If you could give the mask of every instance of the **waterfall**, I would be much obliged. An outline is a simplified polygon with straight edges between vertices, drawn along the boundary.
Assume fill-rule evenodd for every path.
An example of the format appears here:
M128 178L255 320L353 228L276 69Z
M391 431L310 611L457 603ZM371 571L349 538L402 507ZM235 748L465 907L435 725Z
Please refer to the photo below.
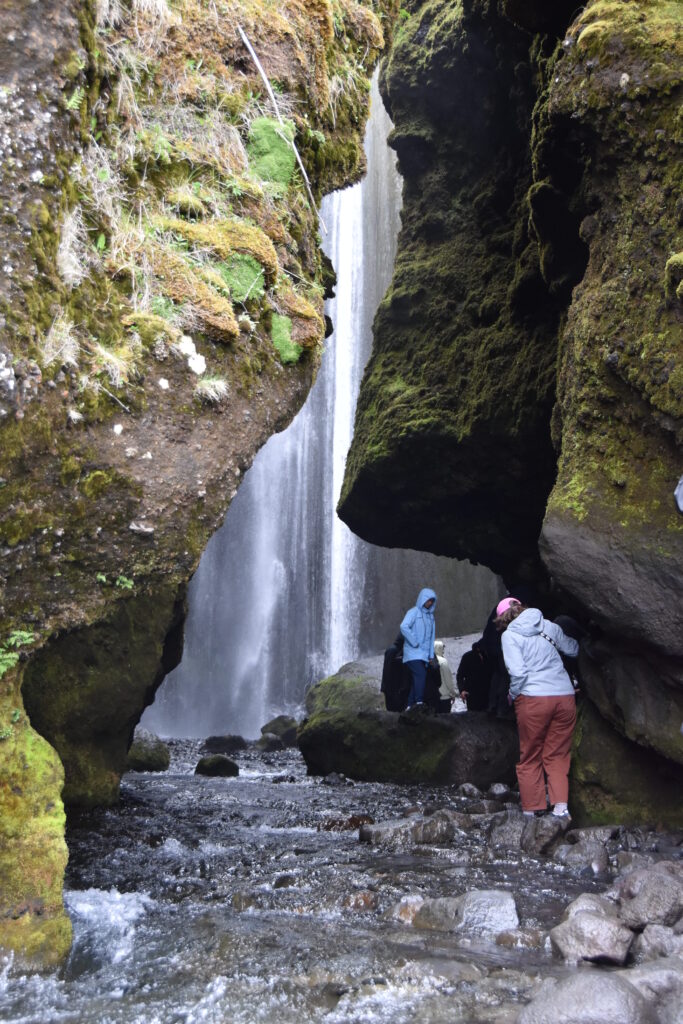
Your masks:
M225 522L210 541L191 582L183 661L165 680L141 724L165 736L200 736L231 732L253 737L273 713L298 713L307 686L355 657L382 649L393 639L404 610L413 604L421 587L429 584L438 592L437 627L441 636L467 632L480 628L499 593L498 579L482 568L422 553L374 548L354 536L335 514L352 433L357 393L372 341L372 319L391 279L400 219L401 186L394 155L385 142L391 125L380 98L375 74L366 138L367 175L359 184L324 198L321 214L328 229L323 246L337 273L335 296L325 308L336 329L327 342L318 377L302 410L285 432L272 436L256 457L228 511Z

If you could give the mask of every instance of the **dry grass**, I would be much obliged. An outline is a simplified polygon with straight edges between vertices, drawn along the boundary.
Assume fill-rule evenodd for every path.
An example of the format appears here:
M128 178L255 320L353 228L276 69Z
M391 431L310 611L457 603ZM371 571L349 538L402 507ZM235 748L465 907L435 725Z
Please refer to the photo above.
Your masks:
M68 365L77 367L80 353L80 345L73 322L61 311L53 322L51 327L43 341L41 354L43 367L48 367L54 362L59 361L60 365Z
M93 254L90 249L87 231L83 218L81 206L77 206L65 215L60 234L60 240L57 253L57 270L64 283L70 288L74 288L82 282L87 275L94 261Z

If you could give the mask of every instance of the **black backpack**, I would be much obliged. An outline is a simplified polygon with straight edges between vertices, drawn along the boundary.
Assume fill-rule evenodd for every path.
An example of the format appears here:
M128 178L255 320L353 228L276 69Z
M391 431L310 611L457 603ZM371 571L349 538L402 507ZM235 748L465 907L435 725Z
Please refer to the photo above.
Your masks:
M405 672L403 662L403 648L404 638L400 633L393 643L385 650L381 686L381 691L384 695L386 710L398 712L406 709L411 682L409 675Z

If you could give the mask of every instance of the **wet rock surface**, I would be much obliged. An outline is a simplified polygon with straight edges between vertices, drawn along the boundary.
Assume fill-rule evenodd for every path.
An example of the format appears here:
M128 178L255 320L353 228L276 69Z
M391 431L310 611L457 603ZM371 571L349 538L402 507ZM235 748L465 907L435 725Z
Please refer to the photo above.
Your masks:
M648 887L625 873L646 871L676 881L682 836L614 827L599 834L609 865L600 877L557 862L551 854L524 853L519 841L506 847L492 843L497 827L522 817L510 792L498 813L478 811L487 795L473 786L405 786L310 778L297 751L263 754L252 747L234 754L241 773L235 779L194 776L201 742L171 740L172 768L165 775L126 774L120 807L71 813L68 830L70 853L66 896L76 939L63 975L25 976L8 964L0 974L0 1016L10 1024L66 1019L124 1024L174 1020L250 1024L255 1021L402 1024L417 1020L438 1024L464 1019L470 1024L590 1024L600 1022L673 1024L683 962L646 925L647 953L659 958L616 972L598 964L574 965L553 951L548 937L559 925L589 916L622 930L621 910ZM560 845L578 845L584 832L574 829L559 836Z
M170 764L170 752L168 746L157 736L146 730L138 728L135 734L133 743L129 749L127 761L127 771L166 771Z
M509 785L514 782L514 766L518 756L517 732L512 722L495 719L482 712L435 715L418 708L399 713L387 712L380 689L381 661L377 657L363 659L343 666L336 674L316 684L306 695L307 716L298 731L298 744L311 774L343 773L355 779L369 781L443 783L472 787L470 796L480 804L468 810L485 814L501 808ZM485 800L483 792L495 784L496 790Z

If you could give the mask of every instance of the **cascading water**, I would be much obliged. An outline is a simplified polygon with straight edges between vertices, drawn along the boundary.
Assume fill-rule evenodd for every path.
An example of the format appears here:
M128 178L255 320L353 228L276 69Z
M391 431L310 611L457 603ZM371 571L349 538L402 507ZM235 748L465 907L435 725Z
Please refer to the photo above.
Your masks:
M329 230L323 244L337 274L336 293L326 309L336 329L328 340L319 375L303 409L285 432L271 437L255 459L228 511L224 525L209 543L191 583L183 662L167 679L141 724L166 736L202 736L230 731L253 737L273 713L298 710L307 686L359 655L384 648L395 636L398 622L423 585L433 586L440 598L436 624L442 636L478 630L499 594L499 581L485 569L422 553L375 548L356 538L335 515L363 369L371 349L373 315L391 279L400 219L401 183L387 139L391 123L383 107L374 76L371 114L365 138L368 172L363 182L325 198L321 215Z

